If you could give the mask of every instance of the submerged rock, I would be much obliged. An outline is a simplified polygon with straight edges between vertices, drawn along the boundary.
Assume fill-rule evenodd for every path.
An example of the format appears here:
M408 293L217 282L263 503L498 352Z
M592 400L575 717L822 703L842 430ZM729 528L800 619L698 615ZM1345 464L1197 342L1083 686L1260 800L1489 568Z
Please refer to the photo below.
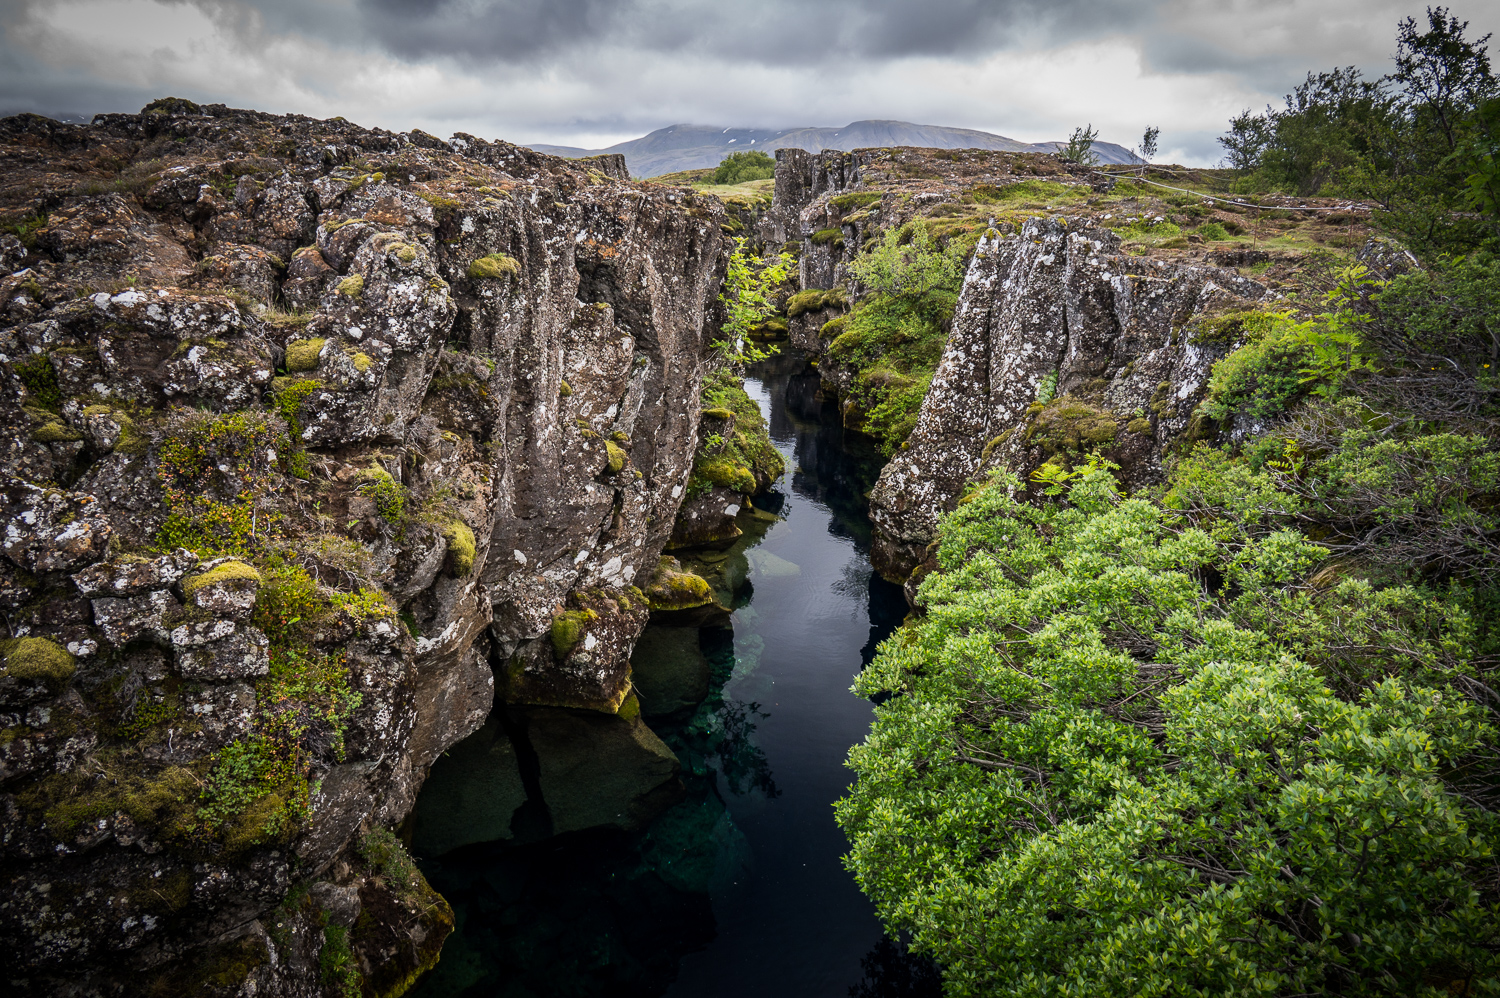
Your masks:
M680 767L675 754L640 720L638 707L634 716L609 716L588 712L536 708L526 711L526 734L540 765L540 790L555 834L600 827L634 830L644 827L655 816L681 798L684 789L677 776Z
M513 839L512 820L517 810L528 801L512 743L497 720L491 720L475 733L453 747L433 766L413 815L413 851L421 857L439 856L465 844Z
M680 714L697 706L709 693L710 665L699 646L699 629L695 627L650 626L642 634L631 656L632 681L644 717L651 718Z

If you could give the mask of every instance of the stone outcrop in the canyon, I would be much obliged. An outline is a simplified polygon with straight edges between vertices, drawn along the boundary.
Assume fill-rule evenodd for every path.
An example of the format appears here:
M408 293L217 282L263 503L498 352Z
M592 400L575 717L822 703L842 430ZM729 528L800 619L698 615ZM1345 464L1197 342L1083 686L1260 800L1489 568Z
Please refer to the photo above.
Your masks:
M1028 221L1019 234L1006 237L993 230L977 246L963 286L947 346L907 446L893 454L871 496L871 517L877 532L875 561L886 573L905 578L935 535L938 518L953 509L966 486L994 468L1009 468L1025 477L1046 462L1079 462L1094 451L1119 465L1121 481L1133 486L1159 480L1163 454L1175 443L1209 437L1215 428L1194 411L1205 396L1212 364L1226 353L1227 344L1202 336L1197 316L1263 298L1267 289L1229 269L1174 264L1122 254L1116 233L1061 217Z
M602 724L611 750L641 753L645 794L670 795L676 762L641 722L629 684L630 652L650 613L644 587L670 537L698 444L699 401L727 249L719 203L684 191L627 183L619 157L569 162L461 134L449 140L164 100L135 115L104 115L81 127L27 115L1 120L0 419L6 424L0 597L7 629L0 683L0 935L7 943L6 981L27 993L320 994L331 967L359 969L368 992L397 993L434 960L452 919L385 830L404 819L434 758L485 723L495 700L539 712L538 731Z

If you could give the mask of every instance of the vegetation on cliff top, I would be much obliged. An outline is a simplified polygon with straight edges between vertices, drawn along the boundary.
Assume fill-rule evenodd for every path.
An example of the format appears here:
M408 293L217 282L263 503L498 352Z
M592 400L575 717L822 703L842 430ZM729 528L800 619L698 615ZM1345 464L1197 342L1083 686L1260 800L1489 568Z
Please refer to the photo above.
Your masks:
M1221 140L1231 165L1245 172L1238 186L1245 192L1283 190L1305 195L1324 193L1368 199L1380 204L1379 221L1418 250L1461 252L1484 244L1494 249L1500 236L1500 81L1493 75L1486 45L1490 37L1466 39L1467 26L1442 7L1428 8L1425 27L1412 17L1398 24L1394 73L1372 81L1353 66L1312 74L1287 97L1283 108L1257 113L1246 111L1232 120L1228 133Z
M1500 395L1490 330L1500 326L1500 262L1478 253L1378 283L1356 270L1345 274L1323 313L1308 320L1269 311L1248 323L1248 342L1216 365L1206 409L1264 419L1271 429L1237 447L1201 447L1176 463L1167 484L1126 497L1099 459L1045 479L1044 497L1025 503L1020 481L997 473L943 522L934 571L919 587L920 615L885 643L855 688L880 700L869 739L850 753L859 781L837 809L853 848L846 861L885 920L942 963L951 995L1163 994L1494 994L1500 975L1500 886L1493 875L1500 838L1495 680L1500 653Z
M731 153L723 159L712 175L712 182L716 185L733 185L755 180L771 179L775 172L775 159L758 149Z

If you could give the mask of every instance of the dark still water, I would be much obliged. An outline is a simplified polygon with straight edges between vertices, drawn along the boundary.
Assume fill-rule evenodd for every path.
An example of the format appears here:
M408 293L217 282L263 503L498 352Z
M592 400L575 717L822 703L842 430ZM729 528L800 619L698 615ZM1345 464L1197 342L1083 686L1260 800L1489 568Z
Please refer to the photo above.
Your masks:
M642 647L672 649L709 663L709 696L700 706L647 722L680 759L688 796L641 832L580 831L522 845L504 842L470 844L433 858L418 857L423 870L454 907L459 922L438 967L412 992L420 998L498 996L525 998L668 995L674 998L937 995L935 972L884 940L873 910L840 863L847 846L830 807L850 783L845 754L868 730L871 706L848 692L854 676L907 612L900 590L871 573L865 494L879 473L880 459L863 440L842 432L835 407L817 399L818 376L795 354L758 366L746 388L769 415L772 437L787 460L788 471L776 490L739 518L745 535L727 552L682 553L683 566L706 577L734 612L729 627L649 629ZM437 762L429 786L443 785L449 802L456 782L483 781L484 746L507 738L496 718L484 730ZM425 790L416 814L437 805Z

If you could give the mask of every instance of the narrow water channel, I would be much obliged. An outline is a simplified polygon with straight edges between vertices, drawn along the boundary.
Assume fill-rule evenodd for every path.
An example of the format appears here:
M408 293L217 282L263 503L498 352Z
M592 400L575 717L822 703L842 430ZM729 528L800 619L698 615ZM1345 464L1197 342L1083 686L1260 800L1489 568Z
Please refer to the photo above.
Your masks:
M934 971L885 942L871 908L839 861L848 846L831 813L852 777L843 764L849 746L865 737L872 708L849 692L850 683L907 611L900 590L870 571L865 495L879 473L880 459L862 438L842 432L835 406L819 398L817 373L798 355L786 355L754 368L746 388L767 413L773 440L786 459L787 471L777 488L739 518L746 533L728 552L682 553L684 567L704 575L733 610L730 628L707 626L685 638L710 666L709 696L697 709L648 720L682 763L686 798L640 832L582 831L527 843L474 843L431 858L417 856L426 875L452 903L459 923L437 968L412 992L420 998L491 995L518 998L667 995L671 998L936 995ZM465 742L436 764L429 786L445 786L449 802L456 782L484 779L472 762L485 756ZM682 627L644 634L642 647L682 651ZM497 718L471 739L477 746L505 738ZM437 791L416 810L436 807Z

